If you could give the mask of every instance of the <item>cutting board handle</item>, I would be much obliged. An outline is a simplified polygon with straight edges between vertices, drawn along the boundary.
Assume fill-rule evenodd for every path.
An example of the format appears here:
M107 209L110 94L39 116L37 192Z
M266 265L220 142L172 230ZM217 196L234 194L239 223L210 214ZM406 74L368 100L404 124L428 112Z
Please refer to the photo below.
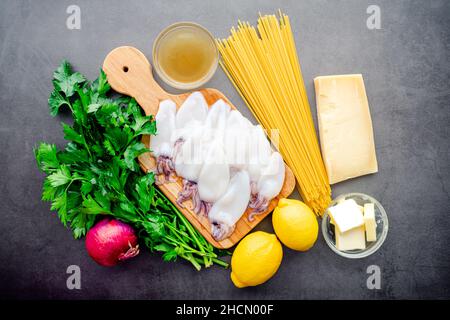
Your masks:
M160 87L154 79L152 73L152 68L149 62L143 53L139 50L130 46L121 46L111 51L106 57L103 64L103 69L107 77L108 82L115 91L135 98L144 110L147 115L155 115L158 110L159 102L164 99L168 99L168 94Z

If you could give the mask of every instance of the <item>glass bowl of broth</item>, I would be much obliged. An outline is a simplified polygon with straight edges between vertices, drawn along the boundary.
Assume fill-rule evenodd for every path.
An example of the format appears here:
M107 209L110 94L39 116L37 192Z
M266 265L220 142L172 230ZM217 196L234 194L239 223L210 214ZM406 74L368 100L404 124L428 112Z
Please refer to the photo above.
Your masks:
M169 85L175 88L187 90L197 88L208 82L217 69L219 55L214 38L209 31L200 25L192 22L180 22L171 25L164 29L158 36L153 45L153 64L156 71L160 78Z

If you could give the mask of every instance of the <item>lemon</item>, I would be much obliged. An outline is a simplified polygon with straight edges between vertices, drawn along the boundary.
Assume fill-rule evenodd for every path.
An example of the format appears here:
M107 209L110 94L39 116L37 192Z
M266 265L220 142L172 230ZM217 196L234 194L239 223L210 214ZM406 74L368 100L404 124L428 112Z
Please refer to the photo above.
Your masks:
M280 241L289 248L298 251L306 251L312 247L316 241L318 236L318 224L316 216L308 206L299 200L289 199L280 199L278 205L273 212L272 221L275 232Z
M231 279L235 286L239 288L250 286L255 286L263 283L270 279L275 274L279 267L282 259L282 246L275 235L260 231L257 231L246 236L238 245L234 251L231 261Z

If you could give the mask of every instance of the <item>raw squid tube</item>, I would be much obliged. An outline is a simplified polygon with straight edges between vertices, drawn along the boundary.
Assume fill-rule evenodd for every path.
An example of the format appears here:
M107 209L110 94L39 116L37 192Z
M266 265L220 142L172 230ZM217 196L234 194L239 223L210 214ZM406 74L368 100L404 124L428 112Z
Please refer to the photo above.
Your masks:
M224 135L224 144L227 155L227 162L231 168L241 170L245 170L247 165L248 160L248 156L247 152L248 148L248 131L240 128L234 128L230 129L228 128Z
M155 117L156 122L157 134L151 137L150 145L152 153L155 157L162 156L172 157L173 148L173 144L171 142L171 138L174 133L176 128L175 124L176 106L174 102L170 100L165 100L160 103L158 112Z
M247 128L236 127L228 130L228 127L224 135L224 143L227 154L227 160L230 166L235 169L242 170L247 170L247 166L249 162L249 146L252 142L250 140L250 130Z
M198 191L201 200L208 202L215 202L226 192L230 179L230 171L226 160L226 156L221 143L216 140L211 146L200 173L198 183Z
M246 118L237 110L231 110L229 116L227 120L227 128L230 128L234 126L238 126L242 128L246 128L249 129L253 126L251 122Z
M176 115L176 128L183 128L188 125L192 121L199 121L202 125L207 117L208 111L208 106L203 94L197 91L192 93L183 103L180 107Z
M205 152L204 151L205 148L202 141L203 137L203 127L197 127L191 131L191 134L187 136L187 140L182 143L180 147L176 148L177 150L175 154L175 168L177 175L182 177L192 182L198 182L200 171L203 165Z
M221 99L219 99L209 109L207 117L205 121L205 129L212 137L223 141L223 139L227 123L227 119L230 111L230 106Z
M261 214L262 212L266 211L271 200L279 194L283 186L285 175L285 167L284 162L281 156L278 152L275 152L271 155L269 164L262 169L260 177L256 186L256 190L252 190L251 200L249 206L252 210L248 217L248 221L253 221L255 215Z
M234 231L236 222L237 222L246 210L250 197L250 183L248 173L245 171L238 171L231 179L226 192L221 198L214 203L209 213L209 219L211 223L211 233L214 239L218 241L225 239Z
M272 151L270 144L267 138L263 128L259 125L253 127L250 137L251 137L250 141L248 154L249 160L248 164L247 169L249 173L251 183L256 187L256 184L261 176L261 172L264 167L269 164L270 159Z
M177 127L175 131L172 135L171 140L172 145L176 145L177 144L182 143L188 139L198 128L202 128L203 125L201 121L196 120L192 120L186 125L180 128Z
M282 156L277 152L275 152L271 155L269 164L262 170L260 178L257 185L257 191L259 196L264 198L270 201L272 199L278 195L282 188L284 182L285 174L285 165Z
M224 144L227 155L227 160L231 168L245 170L248 162L248 148L250 141L250 133L253 126L246 118L244 118L240 112L236 110L231 110L227 119L226 130L224 137Z

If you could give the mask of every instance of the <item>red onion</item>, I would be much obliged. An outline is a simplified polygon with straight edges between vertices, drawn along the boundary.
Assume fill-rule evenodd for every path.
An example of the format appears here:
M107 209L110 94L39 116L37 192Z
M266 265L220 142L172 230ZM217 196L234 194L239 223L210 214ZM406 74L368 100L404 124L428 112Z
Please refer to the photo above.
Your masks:
M89 230L86 236L86 246L88 253L94 261L103 266L113 266L124 260L134 257L139 254L139 249L138 240L132 227L118 220L106 218L97 223L96 225Z

